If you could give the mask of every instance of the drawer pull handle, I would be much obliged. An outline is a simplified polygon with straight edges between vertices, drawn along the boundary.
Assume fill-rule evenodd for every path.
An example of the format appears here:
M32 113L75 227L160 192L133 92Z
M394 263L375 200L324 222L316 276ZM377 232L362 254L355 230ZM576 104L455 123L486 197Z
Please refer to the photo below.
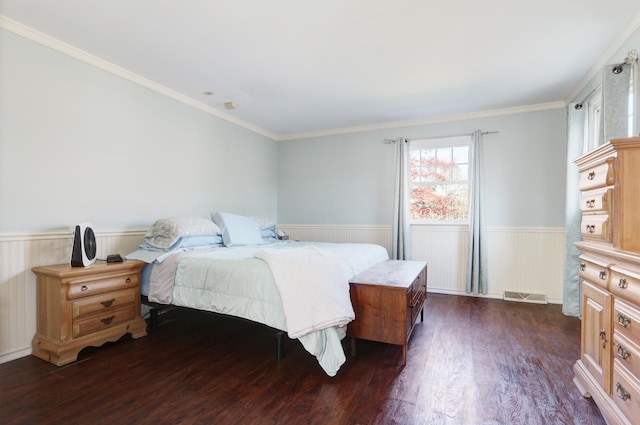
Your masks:
M599 337L602 341L602 348L605 349L606 347L606 334L605 330L601 330L599 333Z
M82 285L81 288L81 292L84 292L88 290L88 287L86 285Z
M606 272L605 270L601 270L599 273L599 278L602 280L606 280L607 276L606 277Z
M590 233L591 234L595 233L595 225L586 225L586 233Z
M587 179L590 180L594 180L595 176L595 171L590 172L587 176Z
M127 277L125 281L127 283L131 283L131 278L129 277Z
M585 271L586 269L586 264L583 262L581 262L579 267L581 271Z
M108 325L112 322L115 317L115 315L114 315L107 317L103 318L100 320L103 324Z
M621 344L617 344L617 353L623 360L627 360L629 358L630 354L630 352L624 348Z
M101 304L105 307L110 307L113 303L116 300L114 299L111 299L100 302L100 304Z
M619 383L617 383L616 386L616 392L618 397L620 398L624 401L628 400L631 397L629 392Z
M418 306L423 302L425 298L424 295L426 291L420 289L420 291L415 299L417 300L412 304L411 303L409 307L413 309L414 308Z
M620 278L618 284L618 286L622 289L626 289L628 287L628 283L627 283L625 278Z
M624 327L627 328L630 323L631 323L631 319L628 317L620 313L617 313L617 318L618 324L619 324Z
M586 203L586 207L589 208L594 208L595 204L595 199L591 199L593 200L587 200Z

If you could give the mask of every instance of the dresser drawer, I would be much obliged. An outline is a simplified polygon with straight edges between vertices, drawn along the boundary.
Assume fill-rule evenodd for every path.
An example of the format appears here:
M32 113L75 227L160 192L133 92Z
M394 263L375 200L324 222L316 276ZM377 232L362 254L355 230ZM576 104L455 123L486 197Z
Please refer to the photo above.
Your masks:
M609 230L610 223L608 214L595 214L591 215L587 214L582 214L581 231L582 239L603 242L611 242L611 233Z
M581 211L586 214L591 213L596 213L609 212L610 210L612 191L610 188L603 188L595 190L583 192L581 198Z
M125 322L133 320L136 315L135 308L135 304L127 304L117 307L109 308L95 314L86 316L77 320L73 320L73 338L75 338L101 331Z
M615 176L612 162L608 161L586 169L580 173L579 188L582 191L600 188L613 185Z
M640 377L640 347L621 333L616 331L613 336L613 356L631 372L635 377Z
M617 296L637 305L640 305L640 274L617 265L612 265L610 268L610 291Z
M139 273L131 273L106 277L101 279L89 280L73 283L68 285L67 296L70 300L94 295L121 289L138 286L139 282Z
M619 332L629 339L635 341L640 341L640 311L635 307L615 297L614 303L613 320L614 332Z
M581 278L590 282L603 288L608 289L609 275L608 265L605 261L585 255L580 256L579 274Z
M82 298L72 303L72 316L74 320L84 315L90 314L97 311L103 311L107 308L116 307L124 304L135 303L136 290L132 288L98 295L92 297Z
M613 368L613 390L612 399L625 416L631 420L640 417L640 380L631 374L618 359L615 358Z

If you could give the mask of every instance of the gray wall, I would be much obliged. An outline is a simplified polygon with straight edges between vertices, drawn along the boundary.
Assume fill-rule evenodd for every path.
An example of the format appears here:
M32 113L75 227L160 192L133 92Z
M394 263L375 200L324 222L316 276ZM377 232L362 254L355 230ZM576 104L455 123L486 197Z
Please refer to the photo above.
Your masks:
M277 143L233 124L4 30L0 30L0 232L38 231L68 228L81 221L91 222L97 230L147 226L157 218L176 215L208 216L211 210L225 210L245 214L263 215L277 220Z
M564 227L564 191L566 152L566 113L564 108L478 119L458 121L372 132L321 137L280 142L278 148L278 221L285 224L390 225L392 220L394 150L393 145L384 144L382 140L400 136L414 138L470 133L476 129L500 132L483 136L484 149L486 200L486 225L494 227Z

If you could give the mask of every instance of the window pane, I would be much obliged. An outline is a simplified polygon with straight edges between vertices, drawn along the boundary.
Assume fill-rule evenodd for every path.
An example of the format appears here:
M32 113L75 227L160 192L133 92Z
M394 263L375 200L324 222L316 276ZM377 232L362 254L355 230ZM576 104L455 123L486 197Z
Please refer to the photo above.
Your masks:
M468 146L460 146L456 147L453 147L453 160L458 164L465 164L469 162L469 150Z
M469 168L468 164L461 164L463 165L458 165L458 166L452 180L457 180L455 181L464 180L468 180L469 178Z
M461 141L459 137L452 145L447 146L445 140L441 139L436 140L432 149L426 146L429 142L425 141L415 145L412 149L411 158L411 184L410 203L412 220L468 220L468 191L469 169L469 145L460 145Z
M416 186L412 188L410 195L411 216L411 220L463 220L468 218L468 186L465 184L445 184L447 185L423 186Z

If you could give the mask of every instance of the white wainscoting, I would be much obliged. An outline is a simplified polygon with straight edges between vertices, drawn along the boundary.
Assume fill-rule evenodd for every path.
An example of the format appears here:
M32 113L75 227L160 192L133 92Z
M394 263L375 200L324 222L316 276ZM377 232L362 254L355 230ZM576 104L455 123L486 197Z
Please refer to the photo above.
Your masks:
M488 287L487 297L502 298L505 291L511 291L546 295L549 302L562 303L563 284L564 228L522 228L518 227L498 228L486 228L488 259L487 269ZM430 292L435 292L465 295L466 264L468 241L468 234L466 226L411 226L412 259L428 261L428 284ZM391 253L391 226L325 226L279 225L278 228L289 234L292 239L304 241L377 243L383 246Z
M31 267L54 264L69 263L73 239L70 232L51 232L32 234L0 234L0 364L5 362L31 354L31 342L36 330L36 293L35 276L31 271ZM123 255L135 250L142 241L145 230L125 230L127 231L96 232L97 258L105 259L108 254L119 253Z
M33 234L16 234L0 235L0 364L24 356L31 354L31 342L36 330L36 308L35 277L30 269L35 266L69 262L72 243L71 232L48 232ZM551 302L562 303L564 233L562 228L489 228L487 232L489 297L502 298L504 291L509 291L545 294ZM465 226L413 226L412 231L412 248L413 258L428 261L428 291L464 295L467 251L467 232ZM391 226L278 225L294 239L304 241L370 243L382 245L391 253ZM98 258L103 258L112 253L125 254L134 251L143 240L145 229L105 232L96 232Z

